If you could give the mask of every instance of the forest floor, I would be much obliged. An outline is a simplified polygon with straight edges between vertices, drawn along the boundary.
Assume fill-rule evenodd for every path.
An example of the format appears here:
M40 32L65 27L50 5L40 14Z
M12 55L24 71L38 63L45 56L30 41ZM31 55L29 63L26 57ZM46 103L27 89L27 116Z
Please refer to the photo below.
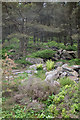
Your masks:
M48 56L50 57L54 56L53 55L51 50L49 55L48 53L47 55L46 51L39 53L37 51L37 49L39 49L38 51L42 51L49 47L49 48L53 46L51 43L45 43L45 44L38 46L40 47L34 45L30 47L31 46L28 46L27 53L26 57L19 59L18 58L14 61L17 63L17 67L16 69L12 69L9 75L7 76L8 75L3 76L2 85L2 110L3 108L2 114L3 118L47 118L75 118L79 119L80 105L79 101L80 89L80 77L78 83L74 82L76 81L71 80L67 77L61 78L56 80L59 86L57 86L45 83L46 76L46 72L49 72L55 69L53 68L48 71L49 70L46 71L42 69L42 65L40 63L39 69L35 70L33 69L29 69L32 65L31 63L26 61L25 58L29 57L34 58L39 55L44 59L45 57L46 61L49 59ZM55 66L57 62L61 62L64 64L68 64L69 66L76 65L80 65L80 60L76 58L75 59L67 60L58 60L54 62L54 66ZM15 55L16 52L8 52L13 49L9 48L11 49L3 49L3 58L6 51L10 57ZM72 49L72 51L76 49L75 44L71 49L68 45L65 49L63 43L62 45L60 44L62 46L56 46L60 49L61 49L63 45L63 49L70 50ZM34 51L36 52L34 55ZM46 64L46 63L47 62L43 63Z

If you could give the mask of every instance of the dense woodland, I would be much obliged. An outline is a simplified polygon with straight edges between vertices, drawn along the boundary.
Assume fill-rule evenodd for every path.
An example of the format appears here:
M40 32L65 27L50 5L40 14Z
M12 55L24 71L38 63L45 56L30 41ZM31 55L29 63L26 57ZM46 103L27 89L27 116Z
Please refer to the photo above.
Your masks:
M3 78L2 82L3 82L2 89L3 87L2 96L2 108L3 108L2 112L3 118L42 118L75 118L79 119L80 106L79 99L80 91L79 90L80 83L80 2L24 2L3 2L2 5L2 44Z

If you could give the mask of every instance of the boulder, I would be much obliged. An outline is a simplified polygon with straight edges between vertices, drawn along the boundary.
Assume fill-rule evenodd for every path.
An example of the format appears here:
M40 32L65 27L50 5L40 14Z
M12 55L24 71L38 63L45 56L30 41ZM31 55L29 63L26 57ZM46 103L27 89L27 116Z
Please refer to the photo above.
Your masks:
M76 58L77 56L75 55L77 55L76 51L67 51L68 53L69 54L73 57L71 58Z
M43 59L39 58L26 58L26 62L27 61L33 64L37 64L44 63Z
M62 59L64 56L64 59L71 60L73 57L65 50L62 51L62 57L63 55Z
M80 70L80 65L73 65L72 68L73 69L77 71Z
M70 73L69 71L68 76L73 76L78 77L79 76L77 72L75 71L71 72Z
M64 64L63 66L62 64L63 71L66 71L73 72L73 69L72 68L67 65L69 64Z
M54 81L55 80L59 78L59 75L62 70L62 68L60 67L56 68L58 69L48 72L46 72L45 76L46 74L46 79L44 80L50 83L53 83Z

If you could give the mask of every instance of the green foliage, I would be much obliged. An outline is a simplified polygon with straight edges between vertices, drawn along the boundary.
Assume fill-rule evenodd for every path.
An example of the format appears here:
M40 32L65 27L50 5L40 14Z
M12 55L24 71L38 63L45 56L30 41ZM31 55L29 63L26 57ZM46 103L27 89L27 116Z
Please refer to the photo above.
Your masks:
M56 52L52 50L44 49L46 50L42 50L34 53L29 57L39 57L44 59L48 59L53 57Z
M71 51L77 51L77 44L72 45L74 46L69 45L65 47L66 50Z
M37 70L42 70L43 69L43 65L42 64L38 64L37 66Z
M55 118L61 116L61 118L65 118L63 119L70 118L72 116L73 118L79 115L80 107L80 103L77 102L80 100L77 100L78 92L79 88L78 85L64 85L66 86L62 87L60 92L59 93L59 94L54 95L52 94L53 95L49 96L47 100L43 101L42 102L46 105L44 109L40 111L36 112L33 110L32 109L28 110L27 110L25 106L18 105L18 104L14 106L13 107L10 111L8 110L4 111L3 109L3 118L25 118L23 117L28 118ZM3 101L5 101L5 98L3 98Z
M73 46L69 45L65 46L64 43L58 43L55 41L49 41L48 43L44 43L44 45L48 45L50 47L56 46L57 47L60 49L63 49L71 51L72 49L72 51L76 51L77 50L77 46L76 42Z
M70 65L80 65L80 59L76 59L78 58L74 59L73 59L69 61Z
M75 84L75 82L67 77L63 77L65 78L61 78L60 81L61 86L70 85L71 85Z
M17 105L15 105L12 109L11 111L5 111L7 112L3 111L2 116L3 114L3 118L24 118L26 115L25 110L25 106L23 109L21 106Z
M50 60L47 60L46 62L46 66L48 71L53 69L54 67L54 61Z
M25 57L19 60L15 60L15 63L26 65L29 64L27 65L31 65L33 64L28 61L27 62Z
M77 59L65 60L59 60L55 62L63 61L61 62L65 63L68 63L70 65L68 66L76 65L80 65L80 59L76 58Z
M43 81L45 78L45 71L39 69L37 73L35 74L37 77L42 79Z

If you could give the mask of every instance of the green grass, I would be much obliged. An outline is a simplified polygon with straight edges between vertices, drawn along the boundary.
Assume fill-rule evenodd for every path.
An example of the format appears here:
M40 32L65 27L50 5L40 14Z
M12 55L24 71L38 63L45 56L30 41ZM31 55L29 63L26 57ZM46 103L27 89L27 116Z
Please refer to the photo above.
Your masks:
M61 78L60 81L60 85L63 86L67 85L71 85L75 84L75 82L67 77L63 77L65 78Z
M45 78L45 71L41 70L38 70L38 73L34 75L37 75L35 76L41 78L43 81Z

